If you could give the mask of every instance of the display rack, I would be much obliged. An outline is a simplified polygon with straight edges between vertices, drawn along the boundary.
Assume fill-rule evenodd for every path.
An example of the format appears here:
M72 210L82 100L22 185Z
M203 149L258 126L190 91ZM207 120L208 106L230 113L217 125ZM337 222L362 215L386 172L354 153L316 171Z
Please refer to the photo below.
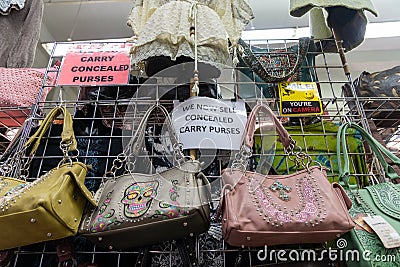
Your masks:
M40 101L32 108L29 119L20 137L19 143L23 143L51 107L64 104L74 115L74 127L80 153L78 159L93 166L86 183L90 190L94 191L99 184L105 171L111 164L121 150L125 140L133 130L126 125L134 125L140 119L147 107L156 101L172 110L174 100L183 101L190 96L189 80L166 78L162 79L130 79L130 85L106 87L57 87L52 90L59 90L54 94L59 97L52 100ZM307 126L318 121L338 124L344 121L351 121L361 125L369 130L364 111L357 95L343 97L342 85L352 81L345 62L345 57L339 46L338 53L325 53L319 40L315 40L316 51L308 51L305 68L311 75L312 81L317 83L325 111L323 115L293 119L281 118L285 126L296 126L299 130L295 135L303 139L304 151L313 156L323 156L333 167L335 159L336 152L329 149L328 139L336 137L335 132L328 131L324 126L319 133L311 133L306 130ZM215 214L218 204L221 187L219 180L221 171L228 166L232 152L217 150L203 150L196 155L207 164L203 172L212 183L213 200L211 204L213 221L209 232L197 237L192 248L198 259L200 266L220 267L233 266L240 255L242 266L272 266L282 263L275 258L264 261L257 260L257 253L261 248L237 248L229 246L222 240L221 225ZM249 108L261 101L268 104L276 113L279 103L276 92L276 84L268 84L242 77L241 72L252 71L227 66L220 79L204 81L200 88L200 94L213 97L234 99L243 98ZM78 261L94 262L102 266L128 267L134 265L140 249L121 251L104 251L86 241L81 237L76 237L74 241L75 254ZM55 241L17 248L10 266L24 266L45 267L57 265ZM53 125L32 162L31 179L35 179L45 172L61 159L61 154L57 150L59 140L56 136L60 125ZM160 162L159 154L163 152L163 139L168 137L159 134L163 119L159 114L154 114L147 128L146 139L146 150L151 163L156 167L155 172L167 166L164 160ZM152 246L150 250L153 266L182 266L174 241L161 244ZM257 45L264 48L280 47L284 49L298 42L297 38L290 40L260 40L249 42L250 45ZM265 150L262 147L254 153L254 167L260 164L261 160L285 155ZM49 60L48 70L58 61L62 61L64 55L56 53L58 47L68 45L64 43L56 43ZM278 248L299 250L313 248L320 252L325 248L325 244L287 246ZM327 149L323 152L314 150L312 146L306 145L309 137L320 140ZM259 92L262 87L272 87L273 96L266 97ZM276 133L262 131L257 134L259 138L276 137ZM325 259L317 266L335 266L335 262ZM332 180L337 179L337 173L332 169L328 169L328 175ZM104 92L109 92L114 89L112 96L104 96ZM305 266L292 264L286 261L284 266ZM282 166L290 166L285 157ZM309 62L309 58L315 58L315 62ZM352 173L357 177L364 173ZM360 150L359 156L366 155ZM73 97L65 97L69 92ZM165 95L166 88L171 89ZM261 115L260 122L264 119ZM41 99L40 93L37 99Z
M397 155L400 155L400 140L398 134L399 134L400 116L400 106L396 103L400 103L400 98L392 96L393 97L358 97L360 102L363 106L369 124L376 128L376 131L380 137L382 141L391 151Z
M0 105L0 154L3 154L14 138L18 134L18 130L22 128L27 119L34 110L37 110L37 106L41 107L42 103L39 103L39 99L43 100L42 95L44 96L44 92L48 92L52 90L55 86L53 82L54 80L50 78L51 75L58 73L57 67L51 67L58 65L59 62L54 62L54 65L48 67L45 72L43 76L43 80L41 81L40 90L38 86L36 91L40 94L30 96L33 100L28 102L35 103L30 106L25 105L13 106L10 102L6 105ZM10 93L15 94L16 92L10 87ZM30 77L27 77L25 81L22 82L28 83ZM14 77L16 80L15 84L19 83L18 78ZM26 90L32 91L32 88L26 88Z

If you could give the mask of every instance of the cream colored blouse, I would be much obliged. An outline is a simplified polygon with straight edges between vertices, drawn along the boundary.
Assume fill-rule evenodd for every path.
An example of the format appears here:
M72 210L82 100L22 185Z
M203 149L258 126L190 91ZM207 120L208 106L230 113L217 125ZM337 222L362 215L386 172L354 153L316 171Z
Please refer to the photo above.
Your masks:
M185 56L194 58L194 40L190 34L190 29L193 25L194 17L197 19L196 31L198 57L199 61L205 62L222 69L229 57L228 38L233 46L239 39L245 27L253 17L252 10L245 0L177 0L173 1L169 0L135 0L128 22L134 33L134 47L132 51L132 62L134 64L153 56L168 56L173 60L180 56Z
M127 22L128 25L132 28L134 35L139 36L148 21L155 11L166 3L173 2L184 2L191 3L195 2L206 6L216 12L226 31L231 42L236 43L246 26L254 17L251 7L248 5L247 0L198 0L194 1L186 0L132 0L134 4ZM170 20L178 20L176 15L171 14ZM213 27L216 25L212 25L209 21L209 27Z

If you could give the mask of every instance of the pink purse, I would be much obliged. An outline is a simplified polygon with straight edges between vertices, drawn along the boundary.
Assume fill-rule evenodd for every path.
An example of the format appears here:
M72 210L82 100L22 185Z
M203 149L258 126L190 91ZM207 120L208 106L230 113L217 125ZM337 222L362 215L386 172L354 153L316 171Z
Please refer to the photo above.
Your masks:
M310 166L312 160L306 153L295 151L295 143L270 108L259 103L253 110L249 116L243 138L243 144L230 169L223 170L222 177L225 185L222 191L220 206L222 213L222 226L224 241L233 246L257 246L306 243L320 243L332 240L351 230L355 226L347 211L351 206L351 202L342 187L336 183L331 184L328 180L324 169L320 166ZM251 149L253 145L253 137L256 124L256 116L260 110L273 118L280 140L284 146L289 157L296 161L303 170L289 175L264 175L259 173L247 171L247 161L251 154Z

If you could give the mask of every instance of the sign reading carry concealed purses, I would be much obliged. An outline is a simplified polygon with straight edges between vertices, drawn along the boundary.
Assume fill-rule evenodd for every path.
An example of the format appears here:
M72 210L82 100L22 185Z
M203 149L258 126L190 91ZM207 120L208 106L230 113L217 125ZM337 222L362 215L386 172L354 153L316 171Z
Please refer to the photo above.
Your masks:
M57 85L85 85L89 86L108 85L122 85L128 83L130 67L130 59L126 52L93 52L89 53L67 53L63 60Z

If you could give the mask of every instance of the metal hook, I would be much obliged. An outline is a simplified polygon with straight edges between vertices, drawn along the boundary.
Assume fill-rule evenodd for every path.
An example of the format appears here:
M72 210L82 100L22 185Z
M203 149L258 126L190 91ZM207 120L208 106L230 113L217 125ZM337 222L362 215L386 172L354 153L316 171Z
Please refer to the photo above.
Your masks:
M369 175L373 177L370 178L370 181L371 185L375 185L379 183L379 180L371 170L369 173Z
M263 100L261 99L257 99L256 105L263 105Z
M66 107L66 100L64 100L63 96L63 92L64 88L62 87L60 87L58 98L59 100L59 105L58 103L57 107L64 107L62 106Z

